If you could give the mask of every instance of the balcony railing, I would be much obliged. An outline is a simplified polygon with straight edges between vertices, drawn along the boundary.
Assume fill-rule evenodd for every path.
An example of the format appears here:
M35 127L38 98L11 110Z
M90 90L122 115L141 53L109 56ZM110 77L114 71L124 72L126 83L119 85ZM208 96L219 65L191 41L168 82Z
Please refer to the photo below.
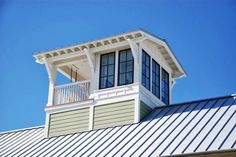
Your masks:
M54 105L65 104L72 103L88 99L90 94L90 81L88 80L85 81L77 82L63 85L57 86L54 88L54 96L53 103Z

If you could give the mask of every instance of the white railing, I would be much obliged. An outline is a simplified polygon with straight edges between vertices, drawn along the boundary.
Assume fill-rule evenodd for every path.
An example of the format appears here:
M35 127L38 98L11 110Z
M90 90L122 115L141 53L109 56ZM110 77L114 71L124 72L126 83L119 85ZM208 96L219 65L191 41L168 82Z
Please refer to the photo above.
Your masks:
M90 94L90 81L89 80L78 82L66 84L58 86L57 85L54 89L54 96L53 103L54 105L65 104L72 103L88 99Z

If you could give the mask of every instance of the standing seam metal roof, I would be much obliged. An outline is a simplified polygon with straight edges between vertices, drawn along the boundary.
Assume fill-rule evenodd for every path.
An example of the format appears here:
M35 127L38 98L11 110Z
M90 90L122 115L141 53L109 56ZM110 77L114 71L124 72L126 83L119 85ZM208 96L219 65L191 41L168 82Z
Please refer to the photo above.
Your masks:
M39 127L28 129L3 133L0 134L0 156L74 156L158 156L181 155L195 153L218 151L236 150L236 101L232 95L227 97L224 97L179 104L156 108L140 122L135 124L113 127L66 135L49 138L44 138L44 127Z

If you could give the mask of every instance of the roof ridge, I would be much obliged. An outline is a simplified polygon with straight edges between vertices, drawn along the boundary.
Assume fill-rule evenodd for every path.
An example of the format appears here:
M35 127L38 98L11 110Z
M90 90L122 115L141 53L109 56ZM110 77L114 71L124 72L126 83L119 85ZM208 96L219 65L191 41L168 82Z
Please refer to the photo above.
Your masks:
M38 125L40 126L36 126L24 128L12 130L0 132L0 135L8 133L10 133L22 131L34 129L39 128L44 128L44 125Z

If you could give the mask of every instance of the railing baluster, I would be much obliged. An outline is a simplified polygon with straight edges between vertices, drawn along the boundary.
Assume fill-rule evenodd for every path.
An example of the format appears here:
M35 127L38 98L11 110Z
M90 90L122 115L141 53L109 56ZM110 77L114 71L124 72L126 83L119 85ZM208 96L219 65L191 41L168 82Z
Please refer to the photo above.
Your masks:
M88 99L89 98L90 90L90 82L88 81L82 81L84 82L80 82L72 83L67 85L63 85L55 87L54 92L54 98L53 96L54 105L64 104L76 102Z

